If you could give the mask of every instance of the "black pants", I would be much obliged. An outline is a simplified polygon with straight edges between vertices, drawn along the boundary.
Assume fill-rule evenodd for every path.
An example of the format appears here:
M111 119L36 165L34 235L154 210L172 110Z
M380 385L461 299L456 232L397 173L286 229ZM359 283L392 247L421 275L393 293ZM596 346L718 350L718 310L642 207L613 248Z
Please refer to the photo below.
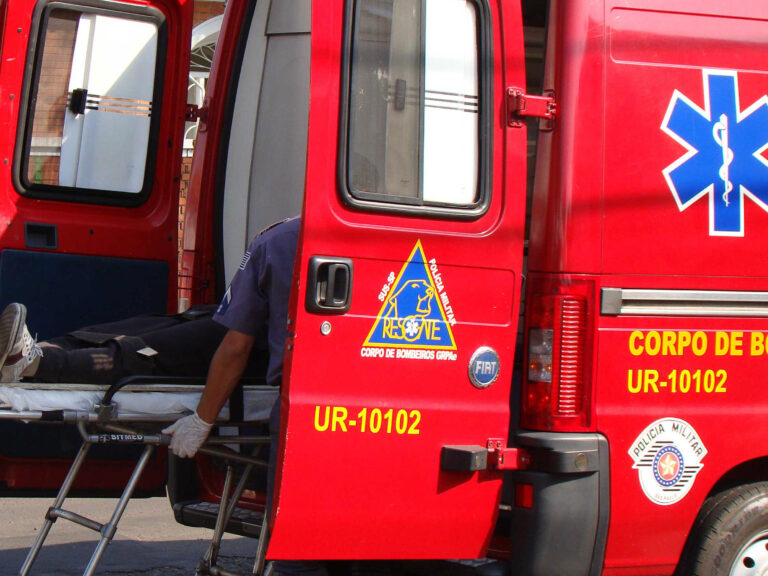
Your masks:
M34 380L45 382L104 383L110 384L128 376L143 375L189 377L205 377L214 354L227 331L225 327L212 320L213 307L200 307L181 315L145 315L114 322L87 327L67 335L51 339L43 343L43 354ZM263 376L266 370L267 356L265 350L254 350L244 376ZM139 352L147 346L157 354L150 354Z

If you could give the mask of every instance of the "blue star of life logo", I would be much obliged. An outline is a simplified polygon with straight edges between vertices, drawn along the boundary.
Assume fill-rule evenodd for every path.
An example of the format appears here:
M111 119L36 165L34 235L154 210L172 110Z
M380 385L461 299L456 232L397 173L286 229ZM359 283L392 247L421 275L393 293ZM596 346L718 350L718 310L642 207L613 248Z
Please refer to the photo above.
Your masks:
M768 211L768 162L761 154L768 146L768 96L764 96L741 112L736 71L703 70L704 94L704 109L698 106L676 89L667 110L661 129L688 150L685 154L665 169L663 173L681 211L687 208L702 197L709 197L709 236L744 236L744 198L748 197L764 210Z

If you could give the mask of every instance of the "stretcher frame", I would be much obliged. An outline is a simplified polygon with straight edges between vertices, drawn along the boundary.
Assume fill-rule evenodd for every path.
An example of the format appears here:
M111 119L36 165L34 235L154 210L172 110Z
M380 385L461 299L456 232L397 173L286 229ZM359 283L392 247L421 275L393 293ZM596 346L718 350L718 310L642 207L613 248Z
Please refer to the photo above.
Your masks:
M119 403L113 400L118 391L137 393L200 393L203 387L154 382L145 383L132 379L111 385L46 384L45 389L61 392L78 392L83 389L105 391L101 401L91 410L13 410L9 406L0 404L0 420L12 420L76 426L81 437L82 443L52 505L46 513L44 522L19 572L19 576L28 576L55 522L61 518L99 533L99 540L82 576L92 576L117 530L120 521L152 454L158 446L168 446L171 436L160 433L159 430L186 414L182 411L169 414L124 413L120 411ZM64 508L64 504L90 449L95 444L140 444L144 447L108 521L103 524ZM197 575L224 576L243 576L218 566L218 556L223 536L246 486L250 474L255 467L267 467L268 463L253 456L259 447L270 442L269 436L227 435L211 435L198 452L226 462L226 473L217 517L209 547L201 558L196 570ZM259 534L252 575L261 576L264 572L269 529L265 512ZM268 417L256 420L238 421L219 419L217 425L232 426L262 424L268 422ZM276 388L265 386L242 386L243 393L260 392L276 397ZM245 455L231 449L230 445L253 446L253 455ZM17 383L4 386L39 391L41 385L22 383ZM234 490L235 463L245 464ZM153 427L159 432L148 434L134 426Z

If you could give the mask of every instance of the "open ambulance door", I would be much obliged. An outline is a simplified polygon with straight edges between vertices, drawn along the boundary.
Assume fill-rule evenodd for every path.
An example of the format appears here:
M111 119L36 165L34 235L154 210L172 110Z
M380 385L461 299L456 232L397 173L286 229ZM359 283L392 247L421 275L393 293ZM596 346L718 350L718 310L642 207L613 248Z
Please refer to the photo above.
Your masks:
M177 310L178 202L181 151L186 107L192 2L187 0L13 0L0 3L1 46L0 81L0 307L16 300L27 305L29 330L41 340L88 325L145 313ZM77 442L59 431L4 422L0 428L0 487L11 489L57 488L68 462L45 460L73 456ZM115 476L123 462L100 462L97 473L82 475L84 489L111 488L125 483ZM160 465L153 483L162 486Z
M486 448L490 440L506 446L523 255L526 154L526 127L510 127L507 120L507 87L525 87L521 14L518 0L325 0L313 2L308 159L305 196L282 399L280 451L268 557L273 559L370 558L474 558L485 554L496 519L502 480L501 471L464 469L440 455L450 446Z

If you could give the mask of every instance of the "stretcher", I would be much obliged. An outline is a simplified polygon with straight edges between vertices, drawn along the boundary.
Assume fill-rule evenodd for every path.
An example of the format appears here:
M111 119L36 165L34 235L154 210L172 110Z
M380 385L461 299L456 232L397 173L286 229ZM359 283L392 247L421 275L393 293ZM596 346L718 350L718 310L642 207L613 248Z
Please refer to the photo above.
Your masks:
M113 385L16 383L0 385L0 419L76 426L82 439L82 443L54 502L45 515L44 523L19 572L20 576L28 575L54 523L59 519L70 521L100 533L99 541L82 575L90 576L94 573L109 543L114 537L126 507L152 454L157 447L169 445L170 437L160 432L166 425L195 410L202 388L199 384L192 385L170 379L135 377ZM255 456L261 446L270 442L269 437L231 434L241 424L262 424L267 422L279 393L278 388L262 385L242 385L219 415L218 424L226 427L227 435L219 435L216 428L199 452L226 462L226 474L212 539L197 568L197 574L216 576L238 576L216 564L222 538L254 467L266 467L268 463ZM108 522L103 524L62 508L91 447L95 444L106 445L140 444L144 447ZM266 515L262 516L252 575L263 573L268 533ZM240 479L235 483L236 467Z

